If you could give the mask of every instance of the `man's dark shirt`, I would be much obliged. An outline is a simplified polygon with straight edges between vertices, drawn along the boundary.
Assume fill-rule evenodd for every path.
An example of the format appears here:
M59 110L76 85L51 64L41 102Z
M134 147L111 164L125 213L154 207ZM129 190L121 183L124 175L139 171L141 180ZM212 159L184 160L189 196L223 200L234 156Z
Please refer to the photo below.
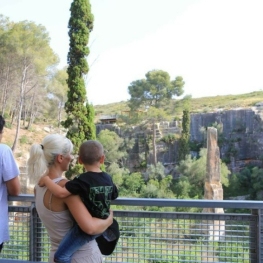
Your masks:
M86 172L77 176L71 181L67 182L65 186L68 191L73 194L79 195L92 216L95 217L105 219L109 216L110 202L118 197L118 190L115 184L114 184L110 175L104 172Z

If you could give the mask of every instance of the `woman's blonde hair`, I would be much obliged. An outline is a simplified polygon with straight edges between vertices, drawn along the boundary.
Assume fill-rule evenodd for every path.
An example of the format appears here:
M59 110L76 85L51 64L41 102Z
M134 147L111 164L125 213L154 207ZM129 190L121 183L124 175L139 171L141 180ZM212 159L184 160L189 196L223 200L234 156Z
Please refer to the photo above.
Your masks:
M51 134L46 136L43 140L41 144L32 144L30 151L30 155L27 164L27 171L29 178L38 178L43 175L46 170L55 163L55 159L57 155L64 155L68 154L72 152L73 148L72 142L66 137L59 134Z

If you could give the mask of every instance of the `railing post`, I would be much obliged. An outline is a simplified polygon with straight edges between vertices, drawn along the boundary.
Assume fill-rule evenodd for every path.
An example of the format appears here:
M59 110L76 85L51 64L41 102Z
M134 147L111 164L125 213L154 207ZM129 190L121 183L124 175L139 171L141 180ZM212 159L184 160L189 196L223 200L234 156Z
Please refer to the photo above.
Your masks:
M41 231L39 231L37 230L41 228L41 223L39 218L35 207L35 203L32 203L30 209L30 253L30 260L33 261L40 261L42 260L41 255Z
M256 229L253 228L252 224L250 224L250 253L251 257L250 262L253 263L262 263L263 261L261 254L261 252L263 248L262 236L261 234L263 230L262 228L263 216L263 210L261 209L252 209L251 212L252 215L257 215L258 220ZM256 255L256 258L253 258L252 255Z
M263 229L263 209L258 209L258 248L257 246L258 250L258 262L263 262L262 254L263 248L263 239L262 235Z

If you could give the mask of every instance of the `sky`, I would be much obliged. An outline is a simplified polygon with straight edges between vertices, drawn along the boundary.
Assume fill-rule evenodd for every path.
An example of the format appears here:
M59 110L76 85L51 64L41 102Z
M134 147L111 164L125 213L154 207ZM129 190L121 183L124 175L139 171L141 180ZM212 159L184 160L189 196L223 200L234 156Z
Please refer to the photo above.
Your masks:
M94 28L90 35L88 61L90 70L86 78L86 85L88 101L94 105L126 101L130 98L128 91L128 87L132 81L145 78L145 74L152 70L163 70L168 72L172 80L181 75L185 82L183 97L190 94L193 98L235 94L240 94L263 90L263 36L262 32L263 18L263 0L90 0L94 21ZM0 13L16 22L26 20L45 26L50 36L50 46L60 58L59 68L66 66L69 46L68 30L67 26L70 15L70 7L72 0L0 0Z

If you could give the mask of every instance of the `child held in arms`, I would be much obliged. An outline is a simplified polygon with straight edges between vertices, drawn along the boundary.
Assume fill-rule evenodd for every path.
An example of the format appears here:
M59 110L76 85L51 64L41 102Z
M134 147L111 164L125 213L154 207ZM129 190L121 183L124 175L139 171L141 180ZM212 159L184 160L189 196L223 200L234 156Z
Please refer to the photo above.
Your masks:
M78 162L84 166L85 172L77 176L72 180L67 182L64 187L62 187L53 182L48 176L44 175L40 178L39 183L40 186L46 186L54 196L62 198L66 197L72 194L79 195L92 216L104 219L109 216L111 199L112 201L118 197L118 191L116 186L113 182L111 176L105 172L101 171L100 167L104 162L105 156L103 147L101 143L95 140L87 140L80 145ZM54 256L54 262L70 262L73 253L86 243L96 238L97 242L102 254L107 255L111 254L115 248L119 237L119 229L117 221L114 219L113 224L101 235L93 236L87 234L81 230L79 226L75 224L62 240Z

